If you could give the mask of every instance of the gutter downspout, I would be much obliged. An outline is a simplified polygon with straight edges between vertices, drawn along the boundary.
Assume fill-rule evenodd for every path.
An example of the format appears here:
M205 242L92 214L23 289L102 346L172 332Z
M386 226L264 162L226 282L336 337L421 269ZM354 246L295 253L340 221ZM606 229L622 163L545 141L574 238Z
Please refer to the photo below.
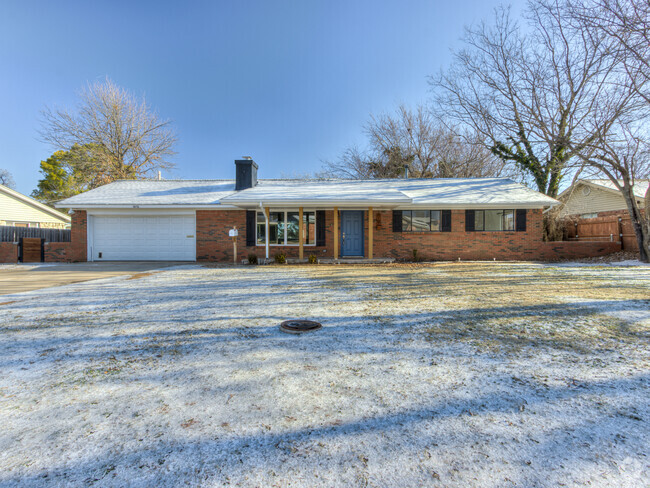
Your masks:
M559 205L562 203L556 203L549 205L549 206L545 211L544 209L542 213L545 214L552 210L554 207Z
M266 258L268 261L269 257L269 217L267 213L265 208L263 207L263 203L260 201L259 205L265 217L265 252Z

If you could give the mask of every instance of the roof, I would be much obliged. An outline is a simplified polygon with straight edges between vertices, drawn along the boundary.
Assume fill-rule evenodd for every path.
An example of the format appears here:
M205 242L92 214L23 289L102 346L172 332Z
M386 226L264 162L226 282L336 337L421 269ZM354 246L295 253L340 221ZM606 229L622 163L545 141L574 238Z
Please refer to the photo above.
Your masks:
M550 206L556 204L555 200L511 180L500 178L459 178L455 179L384 179L360 180L262 180L258 186L235 193L223 199L223 203L239 206L245 206L262 202L273 202L277 204L313 203L366 204L420 206L459 207L467 208L472 206L491 207L510 206L519 204L534 207Z
M235 192L235 180L119 180L71 197L59 202L57 206L61 207L106 206L161 205L187 206L218 205L221 199Z
M46 213L66 223L70 223L71 219L69 215L65 214L34 199L16 191L6 186L0 184L0 192L25 204L36 208L41 211Z
M619 192L614 183L609 179L582 179L577 182L580 183L585 183L601 187L612 191ZM634 193L637 198L644 198L647 191L650 183L650 179L636 179L633 186L634 190ZM621 185L623 184L623 180L618 180Z
M260 180L255 187L235 192L235 180L138 180L118 181L61 201L56 206L78 208L90 207L149 206L211 206L218 205L248 208L264 205L332 205L336 206L373 205L378 207L419 206L435 206L440 208L511 207L536 208L555 205L557 201L511 180L500 178L460 178L456 179L399 179L341 180L274 179Z

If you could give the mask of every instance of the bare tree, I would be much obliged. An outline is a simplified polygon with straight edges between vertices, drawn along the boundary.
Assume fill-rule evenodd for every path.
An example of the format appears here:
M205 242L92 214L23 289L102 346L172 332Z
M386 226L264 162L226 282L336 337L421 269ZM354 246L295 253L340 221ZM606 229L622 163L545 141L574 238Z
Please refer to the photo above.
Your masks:
M609 39L618 51L628 76L629 82L646 101L650 103L650 0L569 0L570 11L579 28L586 28L600 33Z
M8 170L2 169L0 169L0 184L1 184L10 188L14 188L15 187L15 183L13 178L11 174Z
M369 140L367 151L361 151L355 147L347 149L336 162L326 162L324 174L335 177L343 177L359 179L374 178L393 178L402 176L407 166L411 177L420 178L510 176L508 165L492 154L478 138L476 134L467 134L460 135L449 127L445 127L427 107L420 105L413 110L402 105L392 114L372 116L364 128Z
M92 159L85 170L89 172L99 172L103 175L99 179L105 182L117 179L131 179L153 176L157 170L173 168L173 164L168 159L174 154L173 147L177 139L170 125L170 121L161 119L147 104L144 98L138 98L124 89L119 87L107 78L104 82L98 82L88 86L80 92L80 102L76 111L45 109L42 113L41 136L43 140L52 144L56 150L68 150L75 145L95 148Z
M524 33L507 8L496 9L494 25L483 23L467 30L464 38L465 48L455 53L452 65L431 81L436 107L448 121L470 128L479 134L493 153L506 161L514 163L529 175L539 191L553 197L557 196L560 184L578 153L591 143L596 136L592 126L583 123L598 113L600 127L611 125L627 108L626 102L630 94L621 90L609 91L605 90L621 74L616 71L606 42L591 31L578 31L567 25L566 7L562 1L530 1L526 17L530 28Z
M650 99L650 2L646 0L599 0L588 2L581 0L568 0L569 11L574 31L588 32L592 38L601 37L606 40L610 49L609 56L615 66L620 67L620 81L610 86L609 91L618 91L628 97L627 104L628 109L614 125L606 126L594 118L587 123L594 128L597 136L580 156L586 165L606 175L621 192L625 199L638 242L641 261L649 262L650 214L647 210L644 218L638 206L634 192L635 179L650 177L650 140L647 127L650 117L648 103ZM650 199L650 190L646 195L646 200Z
M620 121L603 131L593 141L588 150L581 152L580 156L586 164L607 176L622 194L626 202L636 236L640 252L640 259L644 262L650 262L650 226L648 220L643 218L634 191L635 180L644 179L650 177L650 136L647 132L647 127L637 122L633 124Z

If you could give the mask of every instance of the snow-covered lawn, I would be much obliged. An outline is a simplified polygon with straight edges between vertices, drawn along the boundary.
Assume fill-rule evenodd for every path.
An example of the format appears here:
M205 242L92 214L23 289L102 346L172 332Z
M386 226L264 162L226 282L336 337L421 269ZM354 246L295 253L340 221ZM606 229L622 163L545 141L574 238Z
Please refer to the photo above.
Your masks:
M647 486L650 469L650 268L488 263L466 263L429 266L328 267L286 266L231 268L180 267L132 279L119 277L0 297L0 486L292 486L427 486L464 487ZM323 330L299 337L279 332L278 322L297 316L322 321Z

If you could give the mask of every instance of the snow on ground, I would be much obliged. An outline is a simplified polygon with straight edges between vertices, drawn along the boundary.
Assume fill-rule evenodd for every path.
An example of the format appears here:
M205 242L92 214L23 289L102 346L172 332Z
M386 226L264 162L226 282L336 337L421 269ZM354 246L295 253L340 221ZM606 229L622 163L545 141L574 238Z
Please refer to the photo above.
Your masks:
M291 486L429 486L464 487L647 486L650 423L649 391L650 269L639 267L590 268L519 263L466 263L428 266L328 267L284 266L172 269L134 279L119 277L0 297L0 486ZM310 335L297 336L280 333L278 322L297 316L321 321L325 328Z

